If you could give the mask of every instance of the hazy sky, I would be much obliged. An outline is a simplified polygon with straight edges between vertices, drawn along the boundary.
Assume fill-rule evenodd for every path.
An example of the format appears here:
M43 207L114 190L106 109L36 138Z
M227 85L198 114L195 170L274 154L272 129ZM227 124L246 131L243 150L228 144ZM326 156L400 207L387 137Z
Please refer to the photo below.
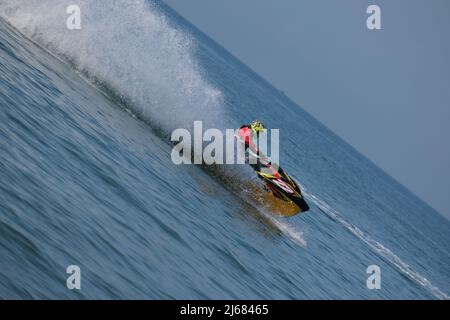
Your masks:
M164 0L169 5L254 70L289 96L301 106L383 169L442 213L450 217L450 41L450 0L344 0ZM367 8L371 3L381 7L381 30L368 30L366 26Z

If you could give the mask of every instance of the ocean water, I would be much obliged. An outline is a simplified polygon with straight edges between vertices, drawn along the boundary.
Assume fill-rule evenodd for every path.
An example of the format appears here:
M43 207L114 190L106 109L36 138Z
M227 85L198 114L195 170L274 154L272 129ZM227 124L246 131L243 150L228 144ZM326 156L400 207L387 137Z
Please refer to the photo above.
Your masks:
M132 1L0 0L0 299L402 299L448 299L450 292L450 222L391 178L282 94L160 1ZM253 204L239 187L243 178L257 180L244 168L228 168L214 172L196 166L174 165L171 160L170 132L177 127L191 128L194 120L204 120L204 127L236 128L254 118L262 119L269 127L280 128L280 164L300 183L311 210L291 218L276 217ZM82 11L82 30L66 29L66 6L79 3ZM68 290L66 267L77 264L81 270L81 290ZM379 265L381 272L381 290L369 290L366 285L369 265Z

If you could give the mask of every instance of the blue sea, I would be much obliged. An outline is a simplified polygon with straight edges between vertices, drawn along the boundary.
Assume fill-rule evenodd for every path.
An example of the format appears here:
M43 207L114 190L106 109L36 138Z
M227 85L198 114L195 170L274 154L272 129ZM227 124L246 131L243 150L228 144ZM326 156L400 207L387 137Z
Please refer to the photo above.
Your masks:
M376 166L267 82L160 1L0 0L0 299L448 299L450 292L450 222ZM255 118L263 120L269 128L280 128L280 165L298 181L311 208L307 213L288 218L279 217L254 204L240 187L243 179L258 180L249 168L229 165L219 171L193 165L175 165L171 160L170 133L176 128L192 128L194 120L202 120L205 128L235 128ZM74 3L81 7L81 30L68 30L66 7ZM69 290L66 285L69 265L78 265L81 271L81 290ZM367 268L372 265L380 266L382 288L369 290Z

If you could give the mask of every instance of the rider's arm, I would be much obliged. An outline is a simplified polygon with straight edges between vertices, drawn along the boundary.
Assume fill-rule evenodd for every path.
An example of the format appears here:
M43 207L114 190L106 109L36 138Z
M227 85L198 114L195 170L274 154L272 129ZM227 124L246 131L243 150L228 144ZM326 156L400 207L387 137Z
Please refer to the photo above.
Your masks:
M268 158L261 152L258 149L256 145L252 140L250 136L246 144L251 151L259 157L259 161L263 164L270 164L270 162Z
M250 150L257 155L260 156L259 151L257 148L257 147L253 142L251 138L249 138L248 141L247 145Z

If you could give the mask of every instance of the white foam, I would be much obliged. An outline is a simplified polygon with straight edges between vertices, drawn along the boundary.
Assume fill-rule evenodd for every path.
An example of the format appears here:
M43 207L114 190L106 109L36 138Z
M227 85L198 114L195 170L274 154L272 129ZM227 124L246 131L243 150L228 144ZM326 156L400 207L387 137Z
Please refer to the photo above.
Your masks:
M307 243L304 237L303 232L297 230L286 221L281 221L280 219L276 218L272 215L267 215L269 218L280 230L282 232L288 236L296 243L305 248L307 247Z
M195 43L189 33L172 24L156 7L153 3L142 0L125 1L119 0L98 1L84 0L1 0L0 5L0 16L25 35L63 59L68 60L79 70L108 85L118 95L125 98L140 115L167 132L180 127L190 128L195 120L204 120L204 126L219 127L224 118L222 93L205 79L203 72L195 57ZM81 30L69 30L66 26L66 21L69 16L66 12L67 6L76 4L81 8Z
M304 237L303 232L298 230L293 226L289 223L286 217L282 217L276 216L261 205L256 203L251 199L245 193L241 193L241 195L244 199L246 201L253 205L258 211L261 214L267 219L281 232L287 236L297 244L304 248L308 247L307 246L307 242Z

